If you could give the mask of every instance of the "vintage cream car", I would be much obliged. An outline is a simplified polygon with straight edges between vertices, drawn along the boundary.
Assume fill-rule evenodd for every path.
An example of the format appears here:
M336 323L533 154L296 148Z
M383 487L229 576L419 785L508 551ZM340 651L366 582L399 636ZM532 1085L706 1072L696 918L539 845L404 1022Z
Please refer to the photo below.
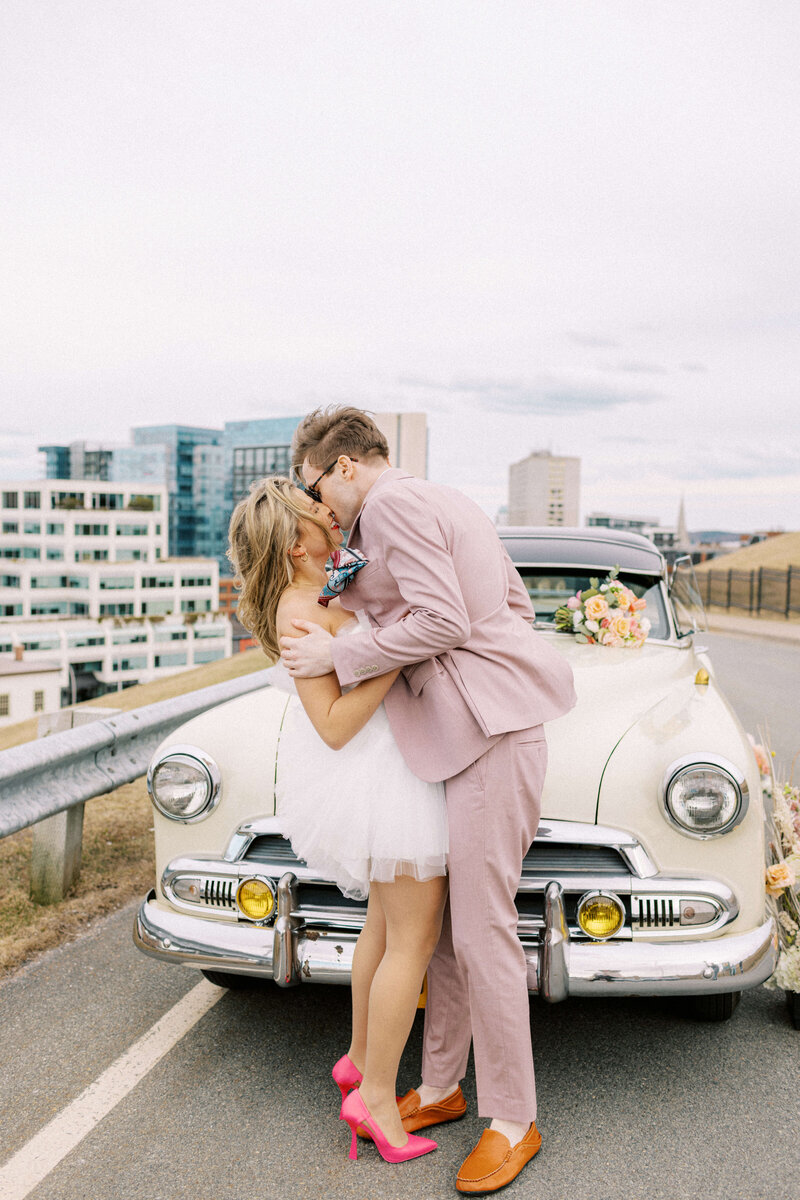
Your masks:
M759 773L746 733L720 689L705 649L694 644L701 614L689 559L677 561L670 575L661 552L645 537L601 529L507 528L500 533L534 601L538 627L568 659L574 671L579 703L568 715L547 725L549 761L539 832L525 860L517 900L530 991L552 1002L573 996L648 995L686 997L688 1006L701 1019L720 1020L730 1017L743 990L759 984L773 972L777 954L776 923L765 907L763 806ZM243 987L250 977L265 977L284 987L308 983L348 984L353 948L366 910L296 858L283 834L272 796L286 694L266 686L190 721L160 744L147 774L155 810L157 882L135 917L134 942L145 953L197 968L217 984ZM618 563L621 580L646 601L651 635L637 650L584 644L554 629L553 613L570 596Z

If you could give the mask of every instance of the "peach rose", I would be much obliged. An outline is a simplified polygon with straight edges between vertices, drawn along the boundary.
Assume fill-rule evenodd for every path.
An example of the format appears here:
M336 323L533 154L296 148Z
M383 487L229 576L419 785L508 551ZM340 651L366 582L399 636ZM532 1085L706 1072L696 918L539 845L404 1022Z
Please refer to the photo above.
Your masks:
M604 597L598 595L588 598L583 607L587 617L593 620L598 621L608 613L608 604Z
M777 896L786 888L794 885L796 881L794 870L785 862L773 864L766 869L766 890L769 895Z
M623 639L629 636L631 632L631 619L622 612L617 612L612 614L611 623L611 630L619 637Z

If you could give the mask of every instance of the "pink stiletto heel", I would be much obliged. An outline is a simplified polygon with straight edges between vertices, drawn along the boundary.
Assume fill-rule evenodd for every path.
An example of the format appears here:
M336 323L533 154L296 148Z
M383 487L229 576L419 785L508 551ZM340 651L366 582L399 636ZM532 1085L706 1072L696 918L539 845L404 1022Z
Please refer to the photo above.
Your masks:
M332 1076L340 1091L343 1101L350 1090L358 1086L363 1078L362 1074L355 1066L346 1053L335 1064L332 1070Z
M351 1160L357 1159L357 1141L356 1130L359 1125L365 1126L371 1134L378 1151L386 1162L396 1163L403 1162L430 1152L437 1148L437 1142L409 1133L407 1143L401 1147L395 1147L390 1144L380 1128L372 1117L358 1090L354 1089L347 1095L342 1104L340 1116L352 1130L352 1137L349 1156Z

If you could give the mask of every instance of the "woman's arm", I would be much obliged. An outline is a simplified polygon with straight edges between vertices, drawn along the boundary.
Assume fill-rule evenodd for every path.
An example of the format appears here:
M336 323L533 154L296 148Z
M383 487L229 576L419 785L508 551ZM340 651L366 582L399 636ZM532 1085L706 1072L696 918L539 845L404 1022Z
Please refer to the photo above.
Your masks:
M316 730L329 747L335 750L340 749L360 731L375 712L399 674L398 669L360 683L343 696L335 673L314 678L295 680L299 697L308 716Z
M399 668L365 681L343 695L335 673L313 678L296 678L295 682L301 702L316 731L330 748L339 750L360 731L377 709L399 674ZM316 602L309 604L299 594L280 606L278 613L278 636L302 636L291 623L294 617L327 624Z

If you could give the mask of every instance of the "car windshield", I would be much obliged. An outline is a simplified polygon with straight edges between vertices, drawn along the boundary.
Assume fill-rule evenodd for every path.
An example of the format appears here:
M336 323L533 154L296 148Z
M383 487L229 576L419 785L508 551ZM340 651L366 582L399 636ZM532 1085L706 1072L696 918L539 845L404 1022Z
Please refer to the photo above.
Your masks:
M598 578L602 581L605 573L600 570L589 572L569 568L562 573L551 567L544 568L517 566L519 573L526 586L536 613L537 623L552 624L556 610L579 591L590 588L590 578ZM623 570L618 577L639 598L645 597L647 605L641 614L651 621L650 639L667 640L670 636L670 629L659 578L626 574Z

